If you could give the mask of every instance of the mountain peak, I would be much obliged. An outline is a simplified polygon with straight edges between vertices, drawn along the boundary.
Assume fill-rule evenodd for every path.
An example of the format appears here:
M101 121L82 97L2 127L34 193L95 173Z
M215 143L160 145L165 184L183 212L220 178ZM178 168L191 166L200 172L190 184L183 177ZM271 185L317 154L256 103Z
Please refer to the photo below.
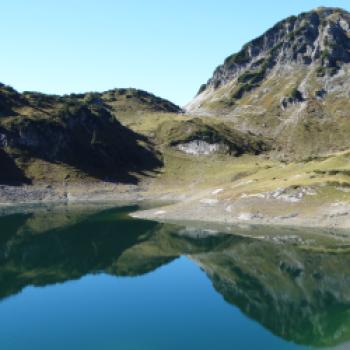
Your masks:
M315 12L328 16L329 14L336 13L348 13L347 11L341 8L337 7L328 7L320 6L311 11L311 12Z
M207 83L202 85L196 97L185 107L188 113L200 115L219 115L231 119L239 129L273 138L281 145L281 149L287 149L286 154L295 151L301 146L297 153L318 153L340 148L336 145L350 146L350 142L346 141L346 135L338 129L350 130L350 124L345 120L348 116L350 89L350 14L343 9L322 7L314 10L289 17L279 22L260 36L244 45L240 51L226 58L223 64L219 65ZM308 151L305 142L310 143ZM319 137L324 132L324 138Z
M223 64L215 70L212 78L200 88L199 94L211 87L216 89L239 77L247 69L260 72L251 79L241 76L241 80L250 79L253 87L277 64L284 64L293 62L309 65L313 63L319 63L320 71L334 73L339 70L340 64L350 62L350 14L344 10L337 8L320 7L309 12L305 12L297 16L291 16L279 22L263 34L243 46L240 51L226 58Z

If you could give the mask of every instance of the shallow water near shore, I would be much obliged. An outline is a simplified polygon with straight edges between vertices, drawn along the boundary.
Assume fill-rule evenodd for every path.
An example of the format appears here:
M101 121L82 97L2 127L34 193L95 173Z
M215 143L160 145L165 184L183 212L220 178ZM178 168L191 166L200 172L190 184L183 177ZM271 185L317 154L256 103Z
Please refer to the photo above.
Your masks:
M165 224L132 218L127 214L136 210L137 206L115 206L109 205L26 207L0 217L0 335L1 349L9 350L26 349L129 349L305 349L346 349L350 347L350 255L347 250L307 249L297 240L262 240L185 225Z

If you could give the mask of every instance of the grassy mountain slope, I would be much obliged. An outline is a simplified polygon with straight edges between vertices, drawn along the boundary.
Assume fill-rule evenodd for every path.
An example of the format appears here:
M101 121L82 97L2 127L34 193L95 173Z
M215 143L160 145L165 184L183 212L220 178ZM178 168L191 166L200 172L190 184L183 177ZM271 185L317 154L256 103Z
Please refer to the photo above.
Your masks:
M348 91L350 87L350 14L338 8L319 8L313 11L288 18L278 23L260 37L245 45L240 52L229 57L215 71L212 78L200 88L198 95L185 108L187 115L182 125L192 123L198 118L206 125L220 125L220 134L225 135L223 125L229 125L232 137L242 131L246 138L250 134L268 147L256 157L246 154L239 158L233 158L226 155L186 155L168 148L164 157L164 170L153 191L165 192L171 187L174 192L187 194L187 202L168 206L160 216L153 210L139 215L160 219L193 219L226 222L251 222L255 223L315 226L349 226L350 178L348 167L350 142L348 136L350 131ZM186 137L186 132L181 130L182 137ZM158 132L165 128L160 126Z
M47 184L92 182L98 180L120 183L135 183L149 175L154 176L162 166L167 152L181 147L191 147L191 142L203 144L205 149L212 147L215 153L228 154L238 156L245 153L258 154L269 149L268 140L263 140L250 133L246 134L235 130L231 124L193 119L180 113L181 109L172 103L145 92L133 89L118 89L100 93L90 93L77 95L59 96L28 92L21 94L8 86L0 85L1 108L0 129L0 161L3 166L0 175L1 184Z
M149 94L136 90L114 90L108 93L101 94L99 99L92 94L63 96L53 96L36 93L25 93L21 94L9 87L2 85L0 89L0 108L1 112L0 123L0 164L3 165L0 177L0 182L11 184L39 182L83 181L83 179L125 182L132 183L138 180L133 174L154 170L162 165L161 159L146 138L124 126L113 115L121 108L139 110L141 102L144 110L180 110L175 105ZM106 95L108 103L119 103L118 107L105 103L103 99ZM119 100L119 96L126 101L124 106Z

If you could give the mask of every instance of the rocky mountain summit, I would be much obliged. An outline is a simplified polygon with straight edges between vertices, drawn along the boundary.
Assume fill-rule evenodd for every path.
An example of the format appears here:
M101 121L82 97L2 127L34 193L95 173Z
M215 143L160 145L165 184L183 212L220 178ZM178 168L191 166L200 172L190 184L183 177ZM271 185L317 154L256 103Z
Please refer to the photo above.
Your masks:
M347 135L350 127L348 120L350 85L350 14L342 9L334 8L318 8L313 11L290 17L278 23L262 35L245 45L239 52L228 57L215 71L211 79L201 87L196 97L186 107L187 112L198 115L223 115L235 122L238 129L251 131L274 139L278 153L292 158L304 158L342 149L350 145Z
M309 65L315 63L320 65L319 75L327 72L327 68L333 68L328 71L334 74L341 63L350 63L350 45L349 30L350 14L340 9L320 8L314 11L290 17L278 23L264 34L245 45L240 52L229 56L222 65L216 69L211 79L201 89L200 93L210 87L218 88L241 75L240 82L249 82L253 85L259 83L259 78L263 78L264 74L279 64L296 63ZM261 68L261 75L254 74L242 76L242 70Z

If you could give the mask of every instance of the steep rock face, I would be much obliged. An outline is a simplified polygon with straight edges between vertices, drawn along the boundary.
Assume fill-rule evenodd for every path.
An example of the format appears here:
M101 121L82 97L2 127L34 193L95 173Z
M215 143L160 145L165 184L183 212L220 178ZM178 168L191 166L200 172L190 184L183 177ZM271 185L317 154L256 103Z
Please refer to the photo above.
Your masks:
M201 87L197 96L185 107L188 113L200 115L220 115L234 121L238 128L271 137L275 140L276 150L282 156L299 158L312 156L349 147L350 143L347 137L350 127L347 119L348 115L350 82L350 14L340 9L332 8L320 8L313 11L290 17L278 23L264 34L245 45L241 51L229 57L215 71L211 79Z
M319 8L312 12L290 17L278 23L264 34L245 45L241 51L226 58L224 63L215 70L212 78L200 88L199 94L210 88L217 89L238 77L240 82L252 84L252 88L264 79L266 73L277 65L290 63L307 64L316 63L320 65L320 74L328 68L338 69L340 64L350 62L350 40L349 36L350 30L350 15L343 10L327 8Z

